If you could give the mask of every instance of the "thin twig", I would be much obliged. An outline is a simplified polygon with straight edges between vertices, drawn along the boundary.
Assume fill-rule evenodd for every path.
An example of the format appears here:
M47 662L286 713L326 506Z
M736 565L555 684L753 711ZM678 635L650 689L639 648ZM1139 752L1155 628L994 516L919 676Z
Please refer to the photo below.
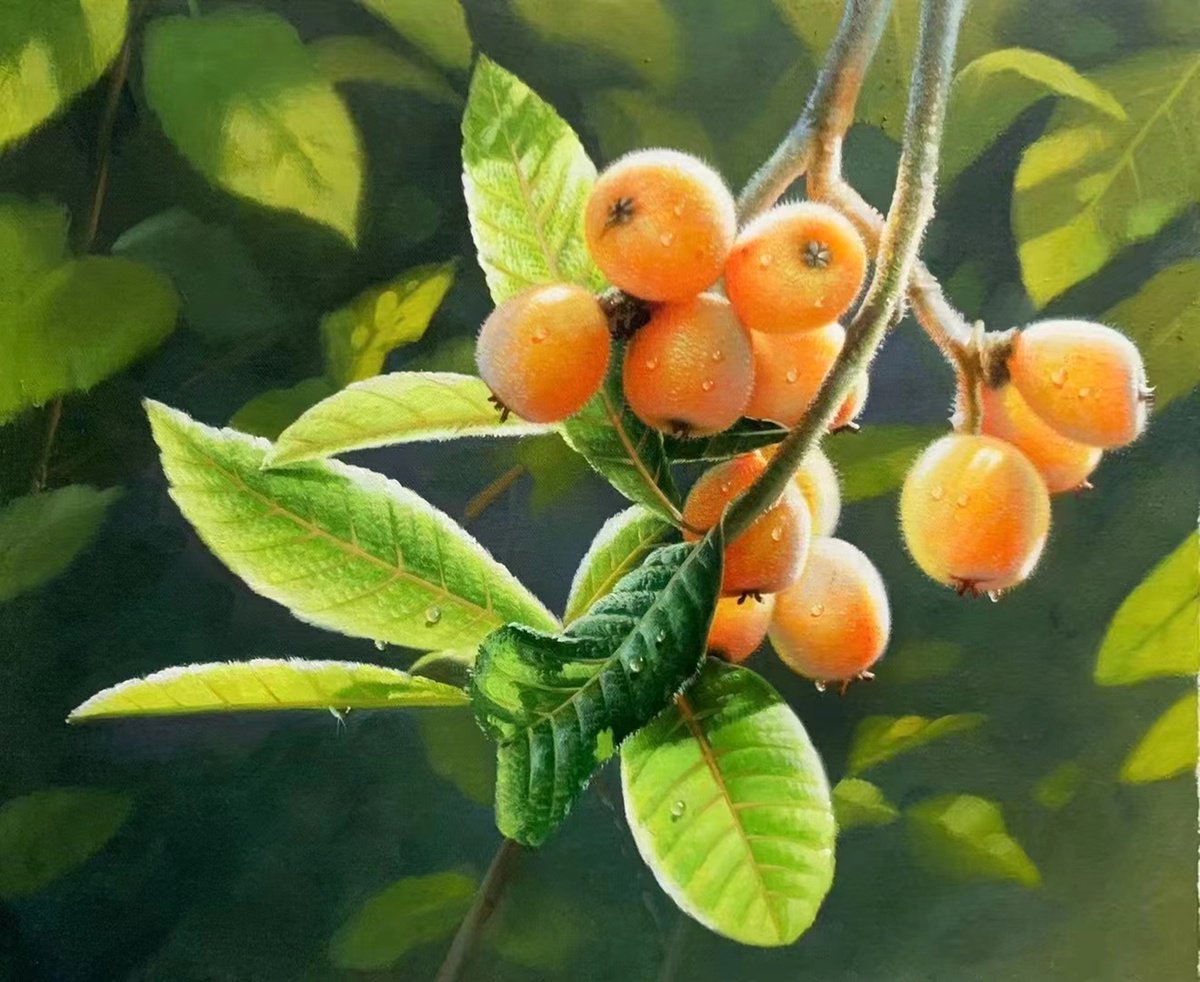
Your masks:
M808 413L781 445L763 474L731 507L726 518L726 534L732 541L781 495L804 458L825 431L860 373L866 369L902 304L903 296L915 265L922 236L933 212L940 141L958 31L966 0L927 0L922 4L920 33L911 87L895 193L880 239L873 276L867 295L849 328L844 346Z
M507 470L472 497L464 508L463 519L463 525L476 520L504 494L525 472L525 466L518 463Z
M62 413L62 398L58 397L51 401L48 408L46 434L41 452L33 473L30 489L30 494L37 494L46 487L50 459Z
M522 848L516 841L505 838L497 850L478 890L471 908L458 928L434 982L454 982L458 979L482 929L494 911Z

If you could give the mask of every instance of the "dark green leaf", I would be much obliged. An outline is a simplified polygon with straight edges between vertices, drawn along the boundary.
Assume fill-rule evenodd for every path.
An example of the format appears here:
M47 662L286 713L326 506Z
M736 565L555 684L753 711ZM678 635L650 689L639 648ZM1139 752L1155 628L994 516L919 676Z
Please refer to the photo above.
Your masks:
M779 443L790 431L786 428L770 421L742 418L727 430L706 438L683 439L672 436L663 437L664 446L668 459L674 462L719 461Z
M483 640L471 685L472 703L481 725L498 743L496 815L501 832L525 844L538 845L561 823L595 771L624 739L659 713L699 667L721 580L723 539L720 524L698 543L660 547L559 637L516 625L505 626Z
M266 391L248 401L229 420L230 427L249 434L275 440L306 411L337 391L335 386L324 375L303 380L291 387Z
M466 69L469 65L473 46L460 0L358 0L362 5L388 24L401 36L419 48L440 65L454 69Z
M332 83L356 82L378 84L418 93L434 102L460 106L463 98L454 90L440 73L405 57L369 38L354 36L326 36L313 41L309 46L321 75Z
M863 500L890 493L901 486L911 464L928 443L944 433L942 428L906 425L871 425L856 433L845 433L824 441L823 447L841 477L843 501L847 503Z
M672 533L674 527L641 506L633 506L609 518L601 528L580 563L572 582L563 619L566 625L584 615L599 599L610 593L621 578L641 564L647 555Z

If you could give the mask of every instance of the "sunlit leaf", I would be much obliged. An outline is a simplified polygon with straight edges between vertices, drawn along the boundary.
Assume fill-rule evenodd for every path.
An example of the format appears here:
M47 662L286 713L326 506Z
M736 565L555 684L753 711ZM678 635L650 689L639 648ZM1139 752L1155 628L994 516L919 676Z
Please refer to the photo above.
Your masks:
M1040 778L1034 786L1032 793L1034 800L1044 808L1054 811L1060 810L1074 799L1083 783L1085 776L1084 768L1076 762L1070 761L1057 766Z
M719 461L779 443L789 433L788 429L770 421L742 418L726 430L709 437L694 438L664 437L664 447L668 458L674 462Z
M321 376L304 380L291 387L269 390L249 400L229 420L230 427L245 433L275 440L306 411L335 392L336 388L326 377Z
M0 603L46 582L63 572L97 534L108 508L122 492L115 488L101 491L86 485L70 485L58 489L15 499L0 508Z
M358 0L362 5L388 24L400 35L420 49L439 64L451 69L465 69L470 63L472 43L460 0Z
M833 879L835 823L827 779L820 759L799 718L767 682L749 670L710 660L688 691L621 749L621 769L627 818L638 849L665 891L686 913L711 930L745 944L779 946L793 943L812 923Z
M537 846L560 824L597 769L624 739L657 715L699 667L721 580L723 538L720 524L697 544L666 546L654 552L560 636L511 624L483 640L471 685L472 703L481 725L498 742L496 816L501 833L520 842Z
M567 0L512 0L513 9L544 40L573 47L590 48L623 62L641 77L660 87L668 87L678 79L681 67L682 47L673 17L661 0L606 0L602 3Z
M478 726L472 714L466 712L420 713L417 718L418 731L428 764L434 773L457 788L465 797L477 804L490 807L494 799L495 785L496 755L494 747Z
M558 114L515 76L481 55L473 73L463 124L464 188L474 242L493 299L497 304L530 285L554 281L574 282L598 289L604 283L587 252L582 233L582 212L597 172L572 129Z
M857 775L881 763L946 736L976 729L987 719L984 715L975 713L949 715L932 719L915 715L899 716L870 716L863 719L857 726L848 756L847 773Z
M132 811L132 800L125 794L82 788L52 788L38 791L6 801L0 807L0 899L7 901L29 896L38 892L55 880L84 863L103 848L123 826Z
M1122 766L1120 778L1125 783L1146 783L1168 779L1196 769L1198 750L1197 713L1197 692L1193 689L1166 710L1154 723L1131 752Z
M1155 411L1160 412L1173 400L1190 392L1200 381L1200 260L1192 259L1164 269L1149 279L1135 295L1124 300L1104 314L1102 320L1120 329L1136 342L1144 358L1148 376L1155 389Z
M461 105L463 100L440 73L416 62L369 38L339 35L322 37L312 42L309 46L321 75L331 83L359 82L383 85L417 93L434 102L451 105Z
M469 908L476 888L476 881L465 873L445 872L401 879L367 899L337 930L330 942L329 955L332 962L340 968L365 972L386 968L398 961L411 950L439 941L451 935Z
M649 146L667 146L711 160L715 157L712 143L705 128L697 116L671 107L642 91L631 89L604 89L590 96L585 105L586 117L597 135L602 158L609 162L629 151Z
M262 470L268 442L229 430L215 430L157 402L146 406L174 499L209 548L255 591L282 604L300 619L331 630L420 649L433 650L472 645L500 625L513 621L553 631L558 621L499 563L451 519L412 492L372 472L334 462L311 462L283 470Z
M831 797L839 834L857 827L876 827L889 824L899 817L899 811L885 796L878 786L859 778L844 778L833 787Z
M39 0L35 3L6 3L0 21L0 149L18 140L61 111L74 97L98 79L119 52L125 34L128 9L127 0Z
M631 501L641 504L673 522L679 522L678 496L670 470L661 434L642 423L625 402L621 382L621 355L619 349L613 357L609 375L599 392L576 414L564 422L562 432L568 444L585 458L594 470L606 478L613 487Z
M202 17L173 16L156 19L147 26L144 48L144 82L147 99L167 136L190 164L215 185L269 208L295 212L335 230L352 244L356 240L363 171L359 140L349 114L330 82L322 77L294 27L282 17L259 10L235 7L208 12Z
M31 201L14 195L2 194L0 198L0 255L5 259L0 265L0 306L5 307L19 302L34 288L42 276L52 271L68 258L68 215L65 208L47 200Z
M639 565L652 550L663 543L673 531L672 525L642 507L633 506L609 518L600 529L580 563L573 578L563 618L564 624L569 624L580 617L598 600L610 593L620 579Z
M332 456L359 449L412 442L486 436L517 436L550 432L551 426L529 423L512 415L502 423L495 405L488 401L492 393L480 378L445 372L398 372L359 381L316 404L282 432L267 461L272 466Z
M1111 621L1097 657L1094 680L1101 685L1123 685L1161 676L1190 675L1200 671L1200 647L1197 643L1197 626L1200 621L1200 540L1191 532L1181 545L1161 561L1124 600Z
M339 386L377 375L382 369L387 355L397 347L421 339L453 283L456 275L457 260L444 263L424 265L405 271L387 283L364 291L346 306L328 314L321 319L320 329L327 373Z
M1047 54L1025 48L1007 48L986 53L968 64L957 74L952 87L942 148L943 180L951 181L1000 136L1023 111L1041 99L1052 96L1075 100L1119 121L1126 117L1121 105L1103 88L1079 74L1072 66Z
M388 667L360 663L293 659L255 659L244 662L223 662L177 666L114 685L94 695L70 713L68 722L130 717L165 716L246 711L379 709L460 706L468 702L464 690Z
M1061 104L1048 125L1047 132L1025 152L1015 178L1012 216L1024 283L1035 304L1041 306L1098 271L1124 247L1149 238L1200 197L1200 169L1179 164L1200 157L1200 130L1194 123L1200 115L1200 55L1189 49L1165 49L1145 52L1097 71L1089 79L1111 92L1127 111L1125 122L1097 115L1093 108L1073 102Z
M226 227L208 224L180 208L172 208L145 219L122 234L112 246L114 253L145 264L171 278L181 297L182 321L206 340L220 343L282 328L290 315L242 242Z
M949 877L963 879L971 878L1012 880L1028 888L1040 886L1041 876L1036 866L1021 846L1008 832L1001 810L996 803L973 795L946 794L925 799L906 811L909 839L915 855L930 868Z
M925 447L944 432L942 428L899 424L866 426L861 432L840 434L825 441L822 445L838 472L841 481L843 501L847 503L871 498L893 492L899 488L912 463Z

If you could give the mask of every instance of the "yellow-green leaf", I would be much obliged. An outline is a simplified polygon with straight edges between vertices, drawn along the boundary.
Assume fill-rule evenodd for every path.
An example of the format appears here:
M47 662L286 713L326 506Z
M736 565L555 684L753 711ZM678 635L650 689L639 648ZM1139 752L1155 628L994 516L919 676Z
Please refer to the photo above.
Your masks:
M1182 697L1162 714L1145 734L1126 759L1121 769L1120 778L1124 783L1147 783L1168 779L1195 769L1198 755L1197 708L1197 694L1194 689Z
M934 427L897 424L868 426L858 433L839 434L824 441L822 446L838 471L842 486L842 500L847 503L863 500L890 493L900 487L912 463L928 443L940 436L945 430Z
M1103 315L1103 320L1127 333L1137 344L1144 358L1148 376L1155 389L1155 410L1160 412L1173 400L1190 392L1200 381L1200 260L1190 259L1162 270L1147 281L1137 293L1118 304Z
M414 61L367 37L338 35L323 37L310 43L309 48L316 60L318 70L325 79L335 84L353 82L377 84L414 92L436 103L461 106L463 100L440 73Z
M327 457L354 450L413 442L484 436L518 436L550 432L554 427L530 423L511 415L502 422L487 385L477 377L446 372L398 372L359 381L313 405L282 432L267 459L269 467Z
M376 375L382 370L387 355L397 347L420 340L454 281L458 262L453 260L445 263L424 265L407 270L385 284L367 289L345 306L322 317L320 328L327 374L340 386Z
M81 865L102 849L123 826L132 810L132 801L128 795L86 788L54 788L42 790L4 802L0 807L0 898L6 901L22 898L37 893L56 879Z
M260 10L236 7L209 12L203 17L172 16L156 19L147 27L144 49L144 82L147 100L172 144L206 179L234 194L269 208L298 213L333 229L352 244L356 241L363 172L361 145L349 113L330 82L318 72L315 60L287 19Z
M652 550L663 543L673 533L673 526L643 507L633 506L609 518L600 529L578 567L571 585L563 619L565 625L580 617L598 600L609 593L623 576L639 565Z
M1124 685L1155 677L1194 674L1200 669L1200 538L1190 533L1182 544L1160 562L1124 600L1111 621L1097 657L1094 680L1101 685Z
M0 149L20 139L62 110L75 96L95 82L116 56L125 36L128 8L127 0L40 0L5 3L0 18Z
M472 43L460 0L359 0L360 3L440 65L454 69L466 69L470 63Z
M1032 793L1034 800L1044 808L1054 811L1060 810L1074 799L1083 783L1086 775L1083 768L1079 763L1072 761L1057 766L1040 778L1034 786Z
M1098 271L1122 249L1152 236L1183 210L1200 199L1200 169L1186 164L1200 156L1200 55L1190 48L1147 51L1094 73L1089 79L1110 92L1122 104L1128 116L1123 122L1097 114L1092 107L1073 102L1060 104L1042 137L1026 150L1015 178L1012 217L1025 286L1036 305L1041 306Z
M1021 846L1007 830L1001 810L996 803L973 795L946 794L924 799L906 812L909 841L917 858L934 871L956 879L972 878L1010 880L1031 889L1040 886L1041 876L1039 870Z
M274 440L291 425L306 411L335 392L336 388L326 377L321 376L304 380L291 387L269 390L254 397L244 404L230 419L229 426L242 432Z
M1081 75L1069 64L1041 52L1022 48L1007 48L986 53L965 66L956 76L951 92L942 147L942 168L944 181L952 180L998 138L1024 110L1042 98L1054 96L1075 100L1119 121L1126 119L1124 109L1105 89Z
M889 824L899 817L899 811L885 796L878 786L859 778L844 778L833 787L831 797L839 834L856 827L876 827Z
M868 716L857 725L848 756L847 773L857 775L879 764L945 736L977 729L987 719L984 715L975 713L949 715L932 719L914 715L898 716Z
M461 706L468 702L465 690L391 668L361 663L291 659L255 659L244 662L221 662L173 667L120 683L97 693L71 712L67 722L81 722L100 719L248 711L376 709Z

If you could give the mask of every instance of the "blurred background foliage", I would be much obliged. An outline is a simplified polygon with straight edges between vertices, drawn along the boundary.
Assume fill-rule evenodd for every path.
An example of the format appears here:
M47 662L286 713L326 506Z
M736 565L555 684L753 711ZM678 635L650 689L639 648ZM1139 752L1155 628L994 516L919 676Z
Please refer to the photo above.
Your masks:
M0 781L0 975L23 980L424 978L432 975L494 847L491 752L467 710L123 722L68 730L65 713L100 687L171 664L288 655L409 665L412 654L310 629L243 587L205 551L168 499L138 400L149 395L209 421L272 437L301 410L350 381L397 368L471 371L471 337L490 306L461 200L460 122L474 50L513 70L570 122L598 163L639 145L674 145L713 160L735 186L745 180L795 117L841 11L838 0L265 0L256 5L160 0L24 0L0 12ZM893 492L915 448L945 425L952 379L936 352L906 320L876 362L864 433L828 441L850 500L838 533L866 550L885 575L895 608L895 637L876 684L822 697L763 652L754 663L799 711L827 763L843 830L835 886L815 927L793 948L764 952L738 947L685 922L642 865L626 830L612 764L562 832L523 863L469 971L477 979L1184 979L1195 973L1196 506L1200 480L1200 135L1200 7L1189 0L978 0L965 25L943 163L948 178L924 254L964 312L1000 329L1046 314L1102 318L1138 338L1160 401L1149 435L1102 463L1092 493L1055 500L1053 540L1034 582L997 604L964 602L922 579L902 553ZM575 564L619 499L555 436L406 447L357 455L458 517L552 607L561 609ZM848 175L877 207L889 201L919 3L898 0L846 149Z

